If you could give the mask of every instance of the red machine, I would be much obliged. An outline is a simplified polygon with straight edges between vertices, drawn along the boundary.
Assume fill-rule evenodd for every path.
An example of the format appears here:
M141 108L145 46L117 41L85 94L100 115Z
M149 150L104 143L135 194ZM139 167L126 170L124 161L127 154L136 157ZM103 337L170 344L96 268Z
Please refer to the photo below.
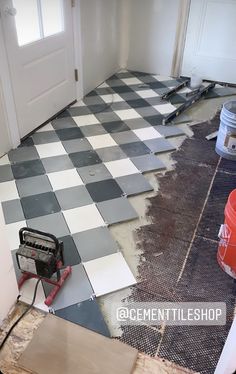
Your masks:
M46 306L50 306L68 277L71 273L72 269L70 265L63 269L64 260L63 255L63 243L58 241L58 240L54 235L28 228L23 228L19 231L20 245L16 253L17 264L22 273L22 275L18 283L19 289L20 289L26 280L33 278L39 279L40 278L46 282L55 285L45 301ZM52 276L56 273L56 278Z

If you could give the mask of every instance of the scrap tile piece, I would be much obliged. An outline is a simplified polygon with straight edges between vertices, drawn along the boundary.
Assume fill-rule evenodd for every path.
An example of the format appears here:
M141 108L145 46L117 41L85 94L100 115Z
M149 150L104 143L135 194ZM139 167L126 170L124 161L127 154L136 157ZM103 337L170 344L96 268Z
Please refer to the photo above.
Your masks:
M24 220L25 219L20 201L19 199L14 199L16 200L13 200L2 202L2 206L5 220L5 223L8 224Z
M53 173L49 173L48 176L49 179L51 184L54 191L62 189L76 186L81 185L83 185L83 182L78 173L76 169L71 169L69 170L61 171Z
M35 176L33 177L20 179L16 180L16 184L20 197L24 197L28 196L35 195L52 191L52 187L47 176L45 175L41 175L39 176Z
M127 158L125 159L113 161L107 162L106 161L105 165L111 174L114 178L126 175L135 174L139 172L139 171L131 161L131 160Z
M73 236L74 241L76 245L81 258L83 262L86 262L98 258L112 254L118 252L119 249L117 244L112 237L108 228L106 227L101 227L75 234Z
M122 254L119 252L114 254L90 261L84 263L84 267L88 276L96 296L98 297L133 285L137 283L131 271Z
M39 154L40 158L43 158L57 156L61 155L66 154L66 152L61 142L56 142L54 143L40 144L35 146Z
M75 208L91 204L93 203L93 201L85 186L80 185L82 186L77 186L60 190L57 190L55 193L58 201L62 210L66 210Z
M94 293L87 275L82 264L79 264L72 267L72 273L67 279L51 306L52 309L55 310L62 309L77 303L90 299ZM43 285L46 297L48 296L53 286L43 281Z
M0 201L5 201L17 199L19 198L18 192L17 190L15 181L10 181L6 182L0 183Z
M114 199L98 203L97 206L105 222L109 225L138 218L138 214L137 213L129 202L127 198L123 197L115 199Z
M77 265L81 263L81 258L78 251L72 236L69 235L64 237L58 238L58 239L63 242L64 252L63 250L63 255L64 261L63 266L72 266Z
M26 219L31 219L37 217L43 216L59 212L61 209L56 198L55 194L52 192L48 192L42 194L34 195L21 198L21 203L24 213Z
M151 155L147 155L135 157L131 159L132 161L139 170L143 173L149 171L157 170L161 170L165 169L165 167L164 163L155 156L150 154Z
M90 299L70 306L66 308L60 309L55 311L55 315L71 322L79 325L110 338L110 333L104 319L97 302L95 299Z
M27 220L27 226L31 228L37 229L44 232L48 232L56 236L57 237L61 237L69 235L69 231L63 215L60 211L59 213L51 214L46 216L38 217L31 219Z
M124 176L116 178L116 181L127 196L135 195L141 193L151 191L153 190L153 188L144 176L140 173L138 174L134 174L126 176Z
M66 221L71 233L74 234L83 231L102 226L105 226L105 223L95 204L85 206L68 210L63 212Z

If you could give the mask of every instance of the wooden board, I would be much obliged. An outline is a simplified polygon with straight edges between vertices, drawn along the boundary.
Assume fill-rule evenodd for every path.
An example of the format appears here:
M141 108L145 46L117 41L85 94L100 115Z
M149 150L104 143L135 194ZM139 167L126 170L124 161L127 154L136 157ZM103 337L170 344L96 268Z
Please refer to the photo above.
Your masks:
M36 332L32 340L20 358L18 364L23 368L37 374L110 374L131 374L136 362L138 351L116 340L110 339L50 314L49 313Z

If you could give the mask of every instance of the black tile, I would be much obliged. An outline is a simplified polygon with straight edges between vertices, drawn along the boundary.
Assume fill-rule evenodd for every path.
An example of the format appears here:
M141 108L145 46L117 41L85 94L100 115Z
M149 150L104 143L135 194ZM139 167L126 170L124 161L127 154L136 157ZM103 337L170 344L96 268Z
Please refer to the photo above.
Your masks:
M94 331L107 337L110 337L110 334L106 324L103 318L103 316L97 303L96 300L87 300L80 303L55 311L55 315L59 317L67 320L71 322L82 326L90 330Z
M163 115L157 115L153 116L145 117L143 118L152 125L154 126L157 125L162 125L162 121L164 117Z
M58 114L56 118L59 118L70 117L70 114L68 110L64 110L64 111L59 114Z
M176 94L172 95L169 99L170 103L172 104L176 104L185 103L186 101L186 99L182 96L178 94Z
M24 213L26 219L29 219L42 216L47 215L58 212L61 210L55 195L53 192L47 192L49 193L45 193L26 197L21 198L21 202Z
M64 266L73 266L78 264L81 263L81 259L76 246L72 237L72 236L69 235L64 237L58 238L63 242L64 248L63 256L64 258Z
M70 140L78 138L83 138L84 136L81 130L77 127L71 127L73 128L68 128L57 130L56 129L56 133L60 139L60 140L64 141L66 140Z
M33 146L34 144L32 137L29 137L27 138L21 142L19 146L17 148L27 147L29 146Z
M101 163L102 162L98 155L95 151L85 151L81 152L78 152L69 154L69 156L74 166L79 168L80 167L92 165Z
M111 179L109 180L108 180L92 183L86 185L86 187L92 198L94 202L100 202L102 201L114 199L122 196L123 192L115 180Z
M133 92L133 91L130 87L125 85L126 86L122 86L112 87L115 92L118 93L124 93Z
M79 106L75 107L70 107L69 111L72 117L73 116L79 116L84 115L91 114L91 112L87 106Z
M127 100L127 102L130 106L130 107L134 108L143 107L151 106L150 105L146 100L142 99L138 99L136 100Z
M113 121L115 122L105 123L104 122L103 126L108 133L113 133L126 131L130 130L128 126L122 121Z
M93 114L104 112L110 112L112 111L111 104L107 103L109 104L103 103L105 104L97 104L89 105L88 107L91 113L95 113Z
M166 86L160 82L156 81L157 82L153 82L149 83L149 87L152 89L166 88Z
M121 144L120 147L126 154L129 157L133 157L142 155L151 153L150 149L142 142L138 142L129 143L125 144Z
M15 178L15 179L19 179L24 178L31 177L44 174L46 173L43 165L41 161L42 160L31 160L29 161L21 162L14 164L12 164L12 171Z
M72 117L61 117L63 118L58 118L54 120L51 122L54 129L57 130L63 129L70 128L74 127L77 128L77 124L76 123L73 119Z
M96 96L98 95L94 89L93 91L92 91L85 96L85 97L89 97Z

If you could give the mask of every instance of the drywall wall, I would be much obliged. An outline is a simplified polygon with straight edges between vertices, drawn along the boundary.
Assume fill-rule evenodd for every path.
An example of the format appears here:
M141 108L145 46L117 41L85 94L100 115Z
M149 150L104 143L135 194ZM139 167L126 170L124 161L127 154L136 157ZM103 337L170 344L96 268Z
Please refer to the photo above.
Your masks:
M10 150L10 144L7 126L6 115L5 106L3 98L3 94L1 78L0 79L0 157Z
M3 214L1 204L0 205L0 250L0 309L0 325L14 304L15 301L18 294L18 289L15 274L12 258L8 242L6 235Z
M171 75L172 62L174 53L176 32L178 23L179 9L181 5L181 0L128 0L127 7L127 11L129 11L129 40L128 61L127 63L128 69L150 73L166 75Z
M120 10L121 4L119 0L80 0L81 39L82 55L83 94L86 94L113 74L119 69L120 39Z

